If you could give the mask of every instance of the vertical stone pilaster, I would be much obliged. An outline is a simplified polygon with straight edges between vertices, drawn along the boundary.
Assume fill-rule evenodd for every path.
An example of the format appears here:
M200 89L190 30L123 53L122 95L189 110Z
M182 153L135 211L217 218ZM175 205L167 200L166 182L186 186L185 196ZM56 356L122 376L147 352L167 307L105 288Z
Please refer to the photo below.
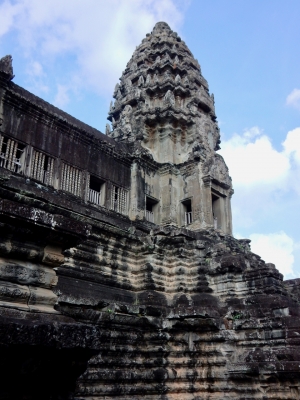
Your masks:
M213 226L214 224L212 211L211 190L211 177L210 175L206 175L202 177L203 184L202 188L203 188L202 202L203 200L203 215L204 219L203 222L204 226Z
M53 187L58 190L59 189L60 189L61 174L61 170L62 162L59 158L57 158L54 160L53 175Z
M129 217L131 220L142 219L144 218L145 210L145 182L142 176L142 172L137 162L133 162L131 168L131 183L130 198L129 213Z
M227 230L226 234L232 235L233 230L232 223L232 216L231 203L231 199L234 192L234 190L232 189L230 189L229 194L226 198L226 208L227 222L226 226Z
M29 145L25 147L24 154L24 171L23 169L24 174L26 177L30 177L31 175L31 163L33 162L32 157L33 159L33 147Z
M175 186L176 182L176 178L173 174L170 166L165 166L167 167L162 168L160 172L161 178L160 177L161 187L161 223L164 225L168 224L177 225L177 215L175 189L173 185Z
M201 190L201 186L200 173L199 169L195 163L194 163L187 168L187 173L185 179L188 184L188 191L187 196L191 199L192 217L192 224L190 225L190 229L195 230L201 229L203 225L203 195Z
M178 171L171 171L169 185L170 183L170 202L171 200L170 207L170 223L173 224L178 225L179 209L178 211L179 197L179 191L180 191L178 179Z

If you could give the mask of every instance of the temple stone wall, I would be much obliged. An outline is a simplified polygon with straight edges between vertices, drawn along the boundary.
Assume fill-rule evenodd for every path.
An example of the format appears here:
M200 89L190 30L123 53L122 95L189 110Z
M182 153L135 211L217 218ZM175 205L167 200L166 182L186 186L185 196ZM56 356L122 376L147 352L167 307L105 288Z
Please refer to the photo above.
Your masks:
M214 100L197 62L183 41L164 23L158 23L137 48L116 87L109 114L112 126L107 126L105 135L86 125L14 84L11 57L0 59L0 362L0 399L45 400L147 399L156 400L254 400L258 399L293 400L300 398L300 279L285 281L274 264L266 263L250 249L250 240L233 238L230 201L233 191L228 169L222 157L216 152L220 141L215 112Z

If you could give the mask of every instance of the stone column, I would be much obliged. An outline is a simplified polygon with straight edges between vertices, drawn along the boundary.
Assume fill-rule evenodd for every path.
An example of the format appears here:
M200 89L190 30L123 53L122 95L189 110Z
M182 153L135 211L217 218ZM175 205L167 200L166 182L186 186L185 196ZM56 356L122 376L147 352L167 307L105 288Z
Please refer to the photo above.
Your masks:
M174 203L175 199L173 199L175 192L173 185L177 183L174 180L175 177L173 175L170 166L161 169L160 173L161 177L160 179L161 185L161 223L164 225L172 224L173 225L177 225L177 219L176 208Z
M31 165L33 161L33 147L29 145L25 147L24 153L25 151L24 158L24 165L23 172L26 177L30 177L31 167Z
M62 166L62 162L60 158L56 158L55 160L54 158L53 176L53 187L56 189L60 189L61 173Z
M139 165L136 161L132 163L131 170L131 187L130 194L129 215L130 220L143 219L145 215L145 181L142 176L142 172Z
M200 229L203 225L203 194L201 189L202 183L200 179L200 173L199 169L194 163L194 166L190 166L188 170L188 174L186 175L185 180L188 181L188 188L187 197L191 197L192 217L192 223L189 227L189 229L196 230Z
M234 191L232 188L229 192L227 197L226 198L226 233L230 235L232 235L232 218L231 203L231 199L234 192Z
M203 185L202 184L203 191L202 189L203 194L202 198L203 210L203 223L204 227L207 226L214 226L213 215L212 210L211 189L211 177L210 175L206 175L202 177Z

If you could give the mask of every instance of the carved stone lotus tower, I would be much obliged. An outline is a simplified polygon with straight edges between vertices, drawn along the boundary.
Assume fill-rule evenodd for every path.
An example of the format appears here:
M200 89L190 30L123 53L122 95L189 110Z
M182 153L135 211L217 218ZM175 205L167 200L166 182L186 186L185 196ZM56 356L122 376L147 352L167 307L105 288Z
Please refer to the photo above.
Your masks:
M111 103L108 119L112 122L113 131L107 126L106 134L118 141L132 142L133 158L130 210L130 216L133 220L146 218L155 224L182 226L188 225L189 229L196 230L211 227L217 228L228 234L232 233L230 198L233 192L227 166L221 156L215 152L219 149L220 136L215 114L214 97L210 95L207 82L202 76L200 66L186 45L174 31L164 22L159 22L136 49L114 91L115 104Z

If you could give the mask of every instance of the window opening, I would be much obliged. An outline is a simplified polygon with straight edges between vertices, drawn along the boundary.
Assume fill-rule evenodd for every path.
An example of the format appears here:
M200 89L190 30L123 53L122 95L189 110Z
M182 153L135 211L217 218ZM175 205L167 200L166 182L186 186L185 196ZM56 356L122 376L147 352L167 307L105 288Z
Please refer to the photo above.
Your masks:
M186 200L182 202L183 207L184 211L185 225L187 225L191 224L193 219L192 216L192 207L191 200Z
M6 137L0 136L0 166L14 172L22 172L22 163L24 163L24 158L23 154L26 146L16 141Z
M154 210L155 206L158 202L152 198L146 197L146 198L145 217L147 221L154 223Z
M127 214L127 190L124 189L116 186L112 186L111 197L111 209L115 211L123 214Z
M88 197L88 201L89 201L94 204L101 205L102 203L102 194L104 182L98 178L93 176L90 176L89 179Z
M212 196L212 210L213 216L214 228L217 229L220 227L221 218L220 211L220 198L214 194L212 192L211 198Z
M34 150L33 149L32 158L30 172L30 177L33 177L32 178L40 181L47 185L52 185L53 183L53 174L54 160L53 158L48 156L41 152Z
M76 168L64 163L62 163L61 179L60 186L61 189L71 193L77 196L81 196L82 192L81 186L82 182L82 171Z

